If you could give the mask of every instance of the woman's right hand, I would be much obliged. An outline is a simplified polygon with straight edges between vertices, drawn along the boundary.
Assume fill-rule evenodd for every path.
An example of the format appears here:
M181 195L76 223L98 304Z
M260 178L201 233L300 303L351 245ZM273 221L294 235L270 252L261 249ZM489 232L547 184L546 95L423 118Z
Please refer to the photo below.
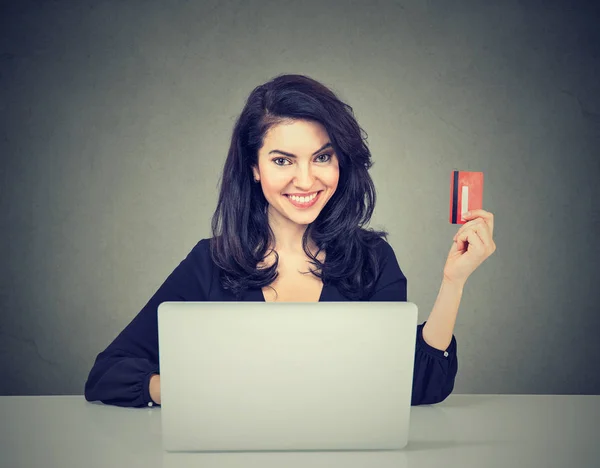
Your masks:
M149 384L149 391L151 399L157 404L161 404L160 385L160 374L153 374L150 379Z

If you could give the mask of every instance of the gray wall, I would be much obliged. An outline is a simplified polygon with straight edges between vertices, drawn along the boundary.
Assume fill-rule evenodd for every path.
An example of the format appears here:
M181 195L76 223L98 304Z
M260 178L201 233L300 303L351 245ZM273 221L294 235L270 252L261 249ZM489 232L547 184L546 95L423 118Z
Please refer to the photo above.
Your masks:
M600 326L598 279L600 96L600 57L591 45L600 43L597 6L567 6L572 2L475 1L351 2L281 1L242 2L68 1L36 2L15 0L4 5L1 15L0 115L1 199L0 394L80 394L94 359L145 304L165 278L200 238L209 237L210 218L216 203L216 187L236 116L252 88L280 73L303 73L322 81L354 107L359 124L367 131L375 165L372 170L379 197L372 227L386 227L409 286L409 299L420 307L419 322L426 320L439 290L443 265L457 227L448 223L449 179L453 169L485 172L484 208L495 214L497 251L473 274L466 285L455 330L460 364L454 393L517 393L600 394L597 339Z

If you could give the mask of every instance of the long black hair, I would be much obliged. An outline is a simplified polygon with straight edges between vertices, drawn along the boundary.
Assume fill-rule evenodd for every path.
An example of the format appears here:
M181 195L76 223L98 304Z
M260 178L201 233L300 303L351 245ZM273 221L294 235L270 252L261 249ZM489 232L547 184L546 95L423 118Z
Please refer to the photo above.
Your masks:
M273 234L268 224L267 203L260 185L254 182L252 168L258 164L258 153L266 133L274 125L299 120L306 120L322 124L326 130L339 161L339 176L338 187L315 221L308 226L303 237L303 248L315 269L310 270L326 284L333 282L346 297L356 300L367 297L372 292L379 270L375 245L388 233L365 228L373 213L376 197L375 187L368 171L372 164L370 152L366 144L366 132L359 126L349 105L343 102L326 86L304 75L288 75L278 76L254 89L249 96L235 125L223 171L218 202L212 221L211 257L219 268L222 287L238 297L248 288L261 288L272 283L277 275L278 255L270 267L258 268L258 263L264 260L274 242ZM308 248L310 238L319 250L313 255ZM323 263L316 258L321 251L325 251L326 257Z

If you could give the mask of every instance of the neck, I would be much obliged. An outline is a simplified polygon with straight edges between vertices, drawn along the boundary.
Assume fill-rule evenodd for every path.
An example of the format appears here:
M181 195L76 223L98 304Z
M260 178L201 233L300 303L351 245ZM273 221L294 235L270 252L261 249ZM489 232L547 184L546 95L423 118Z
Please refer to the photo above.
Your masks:
M302 239L308 225L300 225L282 217L272 211L269 206L268 213L268 221L275 238L275 250L279 252L301 253L303 252L302 243ZM311 247L311 243L309 238L309 247Z

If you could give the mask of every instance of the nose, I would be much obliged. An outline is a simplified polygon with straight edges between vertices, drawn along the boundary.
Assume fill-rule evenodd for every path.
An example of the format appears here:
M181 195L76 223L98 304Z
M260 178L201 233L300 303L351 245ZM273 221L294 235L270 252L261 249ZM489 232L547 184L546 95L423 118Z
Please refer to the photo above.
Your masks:
M306 165L298 164L297 167L295 176L293 181L295 186L300 190L304 191L308 191L313 185L314 181L314 177L310 165Z

